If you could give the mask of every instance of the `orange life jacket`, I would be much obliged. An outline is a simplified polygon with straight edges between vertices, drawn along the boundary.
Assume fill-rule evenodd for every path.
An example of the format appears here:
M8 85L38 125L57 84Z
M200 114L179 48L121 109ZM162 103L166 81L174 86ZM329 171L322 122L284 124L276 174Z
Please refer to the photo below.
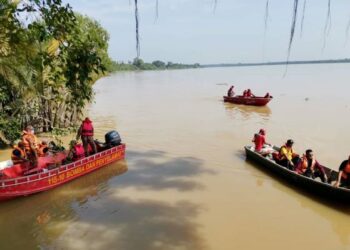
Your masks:
M350 163L347 163L347 164L343 170L342 174L342 178L347 179L349 178L350 172Z
M19 164L24 162L23 158L26 158L27 155L26 154L25 150L24 150L21 148L17 146L14 146L14 148L11 155L11 159L14 165ZM15 155L14 152L16 149L19 153L20 151L20 156Z
M93 136L94 129L91 121L89 120L84 120L82 124L81 133L82 136Z
M38 148L37 149L38 156L41 157L45 156L48 150L48 146L47 145L39 144Z
M85 153L84 148L82 144L77 144L74 146L74 150L73 159L75 161L85 157Z
M23 143L26 151L31 151L31 145L30 147L31 143L36 149L38 146L38 141L37 137L33 134L29 133L25 131L23 131L22 140Z
M301 174L305 173L308 167L308 161L305 155L304 154L301 160L300 164L297 169L297 171L300 175ZM311 166L311 169L313 172L316 164L316 160L314 159L313 158Z

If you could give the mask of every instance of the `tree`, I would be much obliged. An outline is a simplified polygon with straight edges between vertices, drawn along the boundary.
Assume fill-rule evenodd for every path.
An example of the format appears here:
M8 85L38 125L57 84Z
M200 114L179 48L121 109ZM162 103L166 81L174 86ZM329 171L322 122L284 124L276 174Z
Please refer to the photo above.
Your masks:
M153 61L152 64L156 67L160 69L164 69L166 66L166 65L163 61L157 60L158 61Z
M109 36L107 32L95 21L74 13L69 5L62 5L61 0L46 0L42 1L32 0L24 2L19 6L14 1L7 0L0 3L0 39L5 42L0 44L0 135L13 141L19 134L20 128L29 123L44 131L49 131L56 127L65 127L74 125L85 106L93 98L92 84L106 69L104 64L109 64L110 60L107 53ZM25 26L19 21L18 17L34 16L39 17Z

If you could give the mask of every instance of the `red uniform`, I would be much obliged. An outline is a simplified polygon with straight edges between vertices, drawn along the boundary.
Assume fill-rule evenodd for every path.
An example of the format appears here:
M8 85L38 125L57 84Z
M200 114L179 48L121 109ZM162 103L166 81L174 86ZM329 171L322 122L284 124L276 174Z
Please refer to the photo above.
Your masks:
M261 134L256 134L254 135L255 151L260 152L263 147L265 143L265 136Z

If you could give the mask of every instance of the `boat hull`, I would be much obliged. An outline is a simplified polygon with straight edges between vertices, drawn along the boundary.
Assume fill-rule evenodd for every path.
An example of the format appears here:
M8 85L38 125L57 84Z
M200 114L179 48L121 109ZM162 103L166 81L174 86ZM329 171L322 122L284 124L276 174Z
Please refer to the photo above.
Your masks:
M279 176L292 183L296 186L301 188L307 192L316 194L325 199L345 203L350 203L350 189L343 188L339 188L335 187L330 184L321 182L308 177L306 177L297 173L277 164L272 160L268 159L264 157L252 150L250 146L246 146L245 150L247 158L259 164L262 168L273 172ZM327 175L331 177L332 179L336 179L338 174L337 172L328 168L324 167Z
M251 97L235 96L233 97L223 96L224 100L224 102L228 102L230 103L246 105L257 106L264 106L268 104L272 99L272 97L267 98L261 97Z
M114 147L66 165L63 165L58 168L35 174L17 178L0 180L0 201L7 200L40 192L52 189L58 186L78 178L84 175L101 168L111 163L125 158L125 146L123 143L122 145Z

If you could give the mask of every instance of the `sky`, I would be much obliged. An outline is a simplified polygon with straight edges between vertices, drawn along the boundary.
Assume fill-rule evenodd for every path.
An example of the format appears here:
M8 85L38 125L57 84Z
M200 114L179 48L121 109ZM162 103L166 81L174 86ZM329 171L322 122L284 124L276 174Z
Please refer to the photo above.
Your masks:
M156 0L138 0L139 4L140 26L141 58L148 63L157 60L185 63L198 63L203 64L249 62L286 61L287 54L294 0L269 0L269 13L265 32L265 12L266 0L217 0L216 10L214 12L214 0L158 0L158 18L156 18ZM331 16L329 32L325 32L328 8L328 0L306 0L303 32L301 32L301 23L304 0L299 0L298 16L294 40L289 60L312 60L350 58L350 36L347 40L346 32L350 19L350 0L331 0ZM109 54L116 61L132 61L136 56L136 49L134 7L134 0L65 0L64 2L70 4L75 11L93 18L98 21L110 33Z

